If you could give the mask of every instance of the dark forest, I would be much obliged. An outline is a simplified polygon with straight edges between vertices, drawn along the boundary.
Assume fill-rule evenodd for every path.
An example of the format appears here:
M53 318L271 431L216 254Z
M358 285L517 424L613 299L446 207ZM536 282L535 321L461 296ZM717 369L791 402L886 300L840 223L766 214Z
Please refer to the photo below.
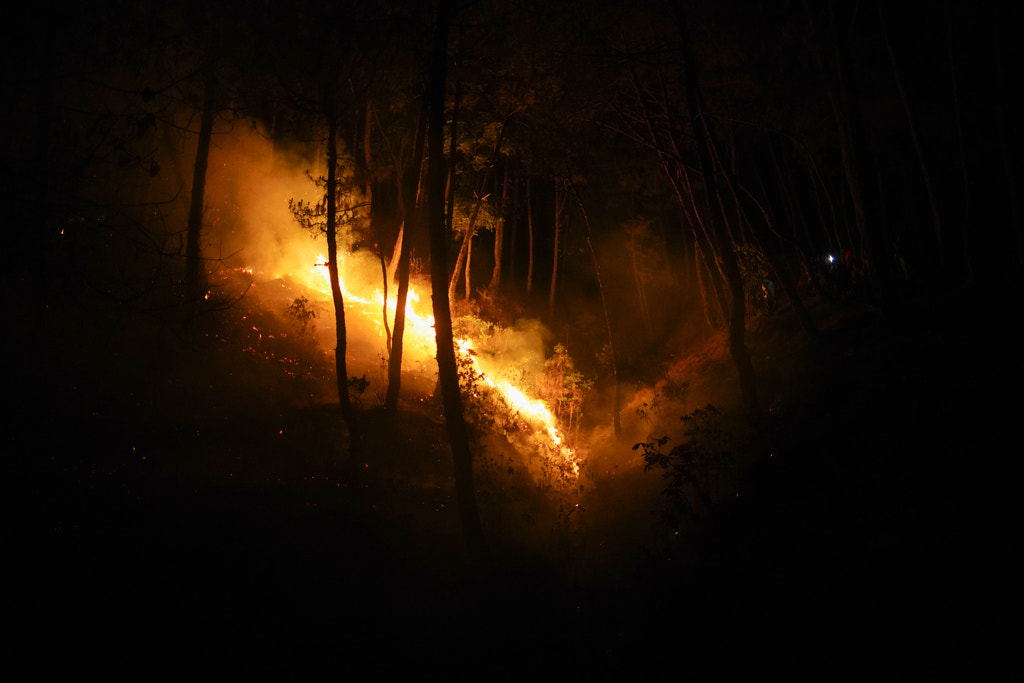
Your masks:
M1019 141L1012 102L1020 78L1019 11L1009 3L754 0L329 2L116 1L71 7L41 1L5 22L3 83L7 412L4 452L11 466L15 647L39 672L137 675L398 676L500 680L533 676L574 679L766 673L824 678L883 670L911 674L995 669L1008 638L993 627L1010 602L1006 466L1022 381L1016 320L1024 252Z

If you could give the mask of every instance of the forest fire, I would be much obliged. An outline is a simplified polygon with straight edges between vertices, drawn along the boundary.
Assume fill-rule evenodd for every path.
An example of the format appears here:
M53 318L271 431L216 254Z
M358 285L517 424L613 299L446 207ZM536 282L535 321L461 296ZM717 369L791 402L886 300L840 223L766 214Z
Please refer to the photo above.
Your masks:
M565 444L555 416L542 399L531 397L526 389L507 379L500 378L501 369L479 356L471 339L462 337L455 340L456 348L463 364L472 370L482 383L499 394L509 409L535 428L537 437L563 460L561 470L571 477L577 477L580 469L577 454ZM347 315L354 313L374 325L383 345L385 336L383 316L384 295L381 288L371 284L356 282L360 279L342 256L339 260L339 282L345 302ZM416 287L410 286L406 308L405 338L403 344L406 358L410 363L431 361L436 354L436 345L433 315L419 313L415 308L422 300ZM304 285L330 297L330 278L325 257L318 252L313 266L304 280ZM387 303L388 318L392 321L397 307L397 298L389 296ZM371 290L370 294L357 293L354 289L364 292Z
M548 440L568 466L573 477L579 475L579 464L572 449L563 444L563 437L556 424L556 419L542 400L531 398L521 389L507 380L493 380L481 366L470 340L463 338L456 340L456 347L461 355L480 376L482 381L500 394L511 408L528 419L541 424Z

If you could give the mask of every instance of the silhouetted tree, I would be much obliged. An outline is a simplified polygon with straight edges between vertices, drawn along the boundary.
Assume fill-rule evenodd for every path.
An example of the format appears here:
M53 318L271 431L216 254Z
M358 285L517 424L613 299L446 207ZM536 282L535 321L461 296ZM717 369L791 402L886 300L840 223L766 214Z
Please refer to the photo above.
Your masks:
M439 378L454 465L458 503L467 548L473 552L482 552L486 547L481 527L473 479L472 457L469 445L469 436L464 418L454 346L448 292L448 275L444 219L445 214L444 197L445 174L444 155L444 110L447 73L447 45L452 9L450 0L439 0L433 49L431 54L427 103L429 108L428 123L429 142L428 193L432 294Z

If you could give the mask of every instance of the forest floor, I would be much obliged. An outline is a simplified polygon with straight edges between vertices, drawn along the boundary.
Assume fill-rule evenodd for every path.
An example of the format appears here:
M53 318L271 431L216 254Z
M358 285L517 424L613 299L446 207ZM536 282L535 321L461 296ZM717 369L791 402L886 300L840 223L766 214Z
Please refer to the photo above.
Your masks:
M237 404L204 418L205 405L176 420L103 403L64 373L41 371L36 379L42 405L29 401L9 434L8 456L30 463L27 480L10 482L23 501L16 519L16 616L26 644L63 653L39 662L39 672L63 665L151 673L205 662L292 677L323 667L332 671L419 672L420 677L503 679L527 674L600 679L662 670L738 672L751 669L838 673L892 656L919 662L957 642L954 615L977 607L961 588L982 556L976 531L968 522L966 454L980 457L988 446L974 419L975 326L966 303L917 298L886 315L866 306L816 309L823 339L811 345L784 312L758 326L750 341L767 418L731 446L742 466L712 510L681 528L666 528L659 519L662 483L657 471L645 472L633 438L593 437L590 479L571 510L534 491L495 490L481 503L493 552L485 559L463 553L444 427L435 409L410 397L401 420L391 423L375 408L360 413L369 439L364 459L338 458L348 445L336 404L286 405L239 389L208 392ZM711 402L728 414L738 403L733 369L721 345L710 344L687 368L692 409ZM151 368L141 354L124 365L139 375L109 379L136 388L139 405L152 406ZM163 374L181 378L180 366L163 357ZM646 436L634 419L631 435Z

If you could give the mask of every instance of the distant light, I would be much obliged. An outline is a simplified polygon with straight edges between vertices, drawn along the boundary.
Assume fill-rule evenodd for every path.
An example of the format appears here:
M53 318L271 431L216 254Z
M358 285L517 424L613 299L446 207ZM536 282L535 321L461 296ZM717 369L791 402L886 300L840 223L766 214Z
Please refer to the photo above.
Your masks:
M831 254L830 253L827 257L827 259L829 263L833 263L834 261L835 260L833 255Z

